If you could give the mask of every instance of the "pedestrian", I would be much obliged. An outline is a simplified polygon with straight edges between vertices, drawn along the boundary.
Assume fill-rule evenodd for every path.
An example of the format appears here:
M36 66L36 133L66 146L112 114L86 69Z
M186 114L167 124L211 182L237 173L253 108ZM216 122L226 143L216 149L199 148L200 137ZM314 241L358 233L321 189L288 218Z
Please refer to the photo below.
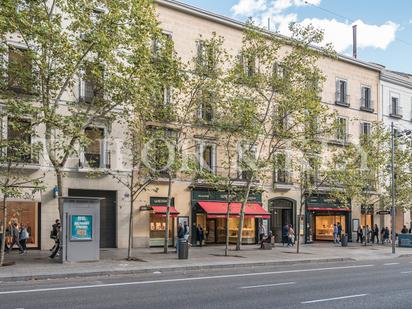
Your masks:
M11 226L11 243L9 247L7 248L7 252L10 252L13 248L14 245L17 245L19 249L20 252L18 253L23 254L24 252L24 251L20 243L20 233L17 222L13 222Z
M356 242L361 242L362 244L362 229L360 225L359 225L356 232L357 233L357 237Z
M56 246L56 242L57 234L58 234L57 227L60 223L60 220L58 219L56 219L54 225L53 223L52 228L50 232L50 238L54 240L54 244L52 248L49 250L52 251L54 250Z
M383 226L380 233L381 235L381 242L383 246L384 243L384 239L385 229Z
M266 233L265 228L262 221L261 223L260 221L258 229L259 238L259 242L263 242L261 241L263 240Z
M179 252L179 243L182 241L184 241L184 238L185 234L184 229L181 223L178 224L177 232L177 236L176 251L177 255Z
M333 240L334 244L337 244L338 242L338 228L336 224L334 224L333 227Z
M60 255L61 245L60 247L61 233L61 227L60 222L58 222L55 227L56 231L55 245L51 254L49 257L52 259L56 258L55 257Z
M20 240L20 244L23 250L23 253L27 253L27 240L29 237L29 233L28 233L26 225L23 225L22 223L20 230L19 236Z
M365 226L364 227L364 236L365 246L368 242L369 244L370 239L369 236L370 234L370 230L368 225L367 225Z
M387 243L389 242L389 238L390 232L388 228L389 227L386 227L384 233L384 242Z
M342 226L340 222L337 223L338 232L338 236L339 242L341 242L342 234Z
M190 230L187 222L185 220L184 224L183 229L184 227L184 238L187 242L189 240L190 232Z
M379 244L379 228L377 224L375 224L374 228L373 232L374 230L374 234L373 241L373 243L376 238L376 243Z
M288 239L289 229L289 225L287 224L283 226L282 231L282 246L285 246L283 245L288 244Z
M202 243L204 238L204 232L202 226L199 224L197 227L197 239L199 242L199 246L202 247Z
M291 224L289 224L288 237L288 247L294 245L295 237L295 233Z
M401 231L402 234L407 234L408 233L408 229L407 229L406 225L404 225Z
M362 245L364 240L363 235L363 229L360 225L358 229L360 242Z
M267 237L262 238L261 242L260 243L260 248L263 249L264 249L264 243L272 244L272 240L273 236L272 231L269 231Z

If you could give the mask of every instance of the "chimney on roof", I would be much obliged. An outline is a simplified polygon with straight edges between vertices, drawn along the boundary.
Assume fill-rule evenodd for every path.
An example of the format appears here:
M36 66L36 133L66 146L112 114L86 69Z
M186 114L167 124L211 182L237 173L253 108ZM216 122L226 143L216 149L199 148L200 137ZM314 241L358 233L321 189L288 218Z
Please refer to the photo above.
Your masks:
M271 21L269 16L268 18L268 31L272 30L271 29Z
M353 58L357 58L357 25L354 25L352 26L353 30Z

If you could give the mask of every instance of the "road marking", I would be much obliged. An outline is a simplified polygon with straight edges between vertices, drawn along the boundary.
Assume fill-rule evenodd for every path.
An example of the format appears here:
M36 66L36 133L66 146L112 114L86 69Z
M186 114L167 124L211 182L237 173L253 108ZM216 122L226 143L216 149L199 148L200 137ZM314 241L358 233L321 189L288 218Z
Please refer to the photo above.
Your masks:
M289 270L281 271L264 272L254 273L232 274L227 275L207 276L203 277L181 278L168 279L131 282L112 283L104 284L87 285L79 286L73 286L61 287L47 288L24 290L20 290L4 291L0 292L0 295L16 294L23 293L35 293L44 292L59 291L79 289L101 288L108 287L117 287L121 286L142 285L148 284L167 283L172 283L190 281L194 281L214 279L220 279L242 277L247 277L279 274L296 273L313 272L333 270L339 270L352 269L373 267L376 265L370 264L360 265L322 268Z
M292 285L296 284L296 282L287 282L283 283L279 283L269 284L261 285L251 286L239 287L242 289L250 289L254 288L269 287L277 286Z
M339 297L323 299L313 300L309 301L301 302L301 304L307 304L323 302L346 299L362 297L369 295L367 294L360 294L356 295L352 295Z
M401 264L399 263L385 263L384 266L397 265Z
M404 274L408 274L412 273L412 271L405 271L400 273Z

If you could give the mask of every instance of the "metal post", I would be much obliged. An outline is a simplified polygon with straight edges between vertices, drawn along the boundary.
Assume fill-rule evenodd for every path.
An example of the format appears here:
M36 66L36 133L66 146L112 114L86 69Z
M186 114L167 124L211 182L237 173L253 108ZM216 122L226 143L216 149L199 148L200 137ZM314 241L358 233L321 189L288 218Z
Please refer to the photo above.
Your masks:
M392 152L391 159L391 184L392 190L391 194L392 202L391 212L392 226L392 254L395 254L396 231L395 229L396 227L395 222L396 218L395 197L395 170L394 172L395 157L394 126L393 121L391 124L391 148Z

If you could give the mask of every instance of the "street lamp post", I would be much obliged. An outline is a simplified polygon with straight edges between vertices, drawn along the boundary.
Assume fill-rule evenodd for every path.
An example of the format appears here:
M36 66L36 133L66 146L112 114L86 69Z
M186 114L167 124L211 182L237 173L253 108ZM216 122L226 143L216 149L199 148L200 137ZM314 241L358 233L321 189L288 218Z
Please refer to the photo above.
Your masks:
M394 169L395 159L395 153L394 132L394 125L392 121L391 126L391 186L392 190L391 195L392 202L391 209L392 231L392 254L395 254L396 231L395 228L396 227L395 222L396 217L395 196L395 173Z

